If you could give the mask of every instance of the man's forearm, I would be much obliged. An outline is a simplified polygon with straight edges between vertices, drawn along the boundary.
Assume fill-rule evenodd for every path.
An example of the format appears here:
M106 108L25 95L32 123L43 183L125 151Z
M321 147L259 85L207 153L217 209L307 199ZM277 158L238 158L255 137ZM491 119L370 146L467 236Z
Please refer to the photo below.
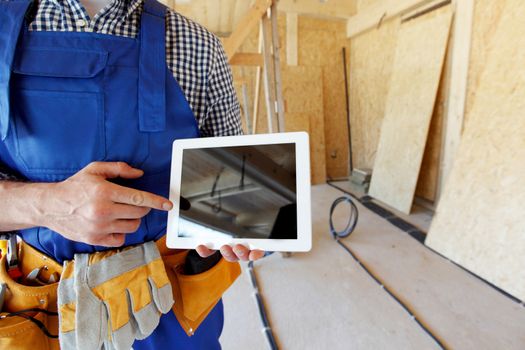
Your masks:
M44 215L44 208L43 204L46 193L49 188L50 184L44 183L32 183L8 181L0 181L0 231L8 231L24 229L41 225L41 222Z

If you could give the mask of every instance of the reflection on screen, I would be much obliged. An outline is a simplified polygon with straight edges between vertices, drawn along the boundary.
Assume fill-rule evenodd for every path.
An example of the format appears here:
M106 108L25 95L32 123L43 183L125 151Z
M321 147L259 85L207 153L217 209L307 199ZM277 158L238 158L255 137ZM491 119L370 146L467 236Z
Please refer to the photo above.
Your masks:
M297 239L296 180L296 167L295 144L283 144L193 149L183 151L183 164L181 184L181 195L192 205L186 210L180 209L179 237L197 237L205 240L224 237L254 239L266 238L277 239Z

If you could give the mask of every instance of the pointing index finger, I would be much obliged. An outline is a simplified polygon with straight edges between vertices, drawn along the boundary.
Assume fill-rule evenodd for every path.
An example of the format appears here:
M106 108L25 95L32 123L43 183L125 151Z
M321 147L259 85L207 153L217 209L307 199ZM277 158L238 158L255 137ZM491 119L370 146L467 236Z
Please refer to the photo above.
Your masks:
M112 200L118 203L131 205L141 207L146 207L159 210L168 211L172 209L173 205L170 201L163 197L155 194L130 188L125 187L123 186L115 185L113 193Z

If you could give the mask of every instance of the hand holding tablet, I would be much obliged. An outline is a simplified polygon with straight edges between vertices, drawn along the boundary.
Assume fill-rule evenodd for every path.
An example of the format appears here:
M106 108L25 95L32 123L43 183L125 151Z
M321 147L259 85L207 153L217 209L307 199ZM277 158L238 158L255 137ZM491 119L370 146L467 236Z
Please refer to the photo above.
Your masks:
M304 133L283 133L279 134L235 136L178 140L174 142L171 173L170 200L178 205L169 213L167 244L170 248L193 249L199 246L199 253L206 256L206 249L217 249L229 245L242 254L248 254L248 249L242 252L242 245L252 250L283 251L308 251L311 247L310 176L308 135ZM224 255L233 253L225 250Z

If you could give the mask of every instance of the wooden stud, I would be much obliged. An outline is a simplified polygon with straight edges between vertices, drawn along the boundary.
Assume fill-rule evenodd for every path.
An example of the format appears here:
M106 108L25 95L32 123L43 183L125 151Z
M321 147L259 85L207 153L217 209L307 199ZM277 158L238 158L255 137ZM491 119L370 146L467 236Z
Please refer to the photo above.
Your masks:
M244 107L243 109L244 113L243 113L245 118L246 128L247 133L249 133L251 129L250 124L249 99L248 94L248 93L246 84L242 84L242 91Z
M275 82L275 90L276 104L278 116L278 132L285 132L284 100L283 99L282 85L280 51L280 44L278 26L278 15L277 2L278 1L274 0L271 9L271 29L273 49L274 68Z
M347 22L347 37L351 38L379 25L381 22L386 21L394 17L413 10L434 0L386 0L384 1L377 1L365 8L357 14L351 17Z
M451 79L449 89L449 95L446 116L444 123L444 138L443 147L441 155L441 162L440 173L437 192L437 199L438 201L444 184L450 173L462 132L467 92L470 56L471 40L473 24L474 4L474 0L455 0L455 7L454 30L451 52Z
M271 49L271 21L266 15L261 22L261 26L263 41L264 69L264 87L267 111L268 133L274 132L273 126L277 125L276 120L276 107L275 103L276 99L275 94L275 77L273 63L274 65Z
M257 123L259 108L260 95L260 91L262 75L262 67L257 67L256 72L256 76L254 94L253 119L252 128L253 128L252 133L256 135L257 127ZM258 51L261 55L262 51L263 40L262 35L262 28L260 25L259 32Z
M263 56L261 53L237 53L231 58L230 62L229 60L230 65L249 66L254 66L261 67L264 65L264 61Z
M286 16L286 29L287 41L286 39L287 65L290 66L298 66L298 17L297 13L287 13Z

